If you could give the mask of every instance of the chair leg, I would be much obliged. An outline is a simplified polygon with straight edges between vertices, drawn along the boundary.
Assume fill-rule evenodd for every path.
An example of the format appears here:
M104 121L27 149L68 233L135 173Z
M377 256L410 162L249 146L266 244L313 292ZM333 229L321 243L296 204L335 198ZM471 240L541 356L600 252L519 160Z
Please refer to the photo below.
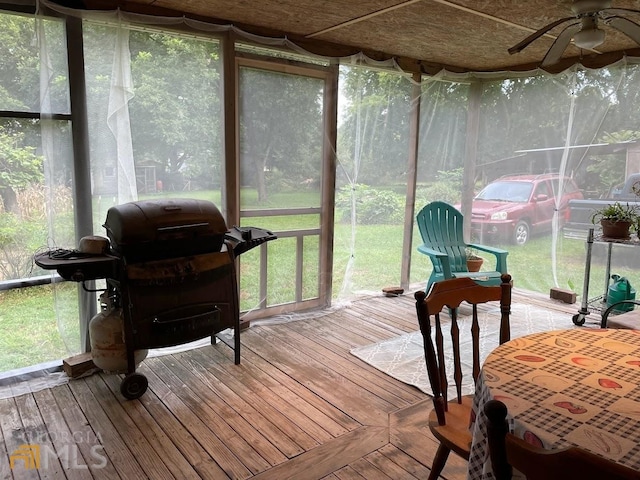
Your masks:
M432 465L430 474L427 480L437 480L441 473L445 465L449 455L450 449L441 443L438 448Z

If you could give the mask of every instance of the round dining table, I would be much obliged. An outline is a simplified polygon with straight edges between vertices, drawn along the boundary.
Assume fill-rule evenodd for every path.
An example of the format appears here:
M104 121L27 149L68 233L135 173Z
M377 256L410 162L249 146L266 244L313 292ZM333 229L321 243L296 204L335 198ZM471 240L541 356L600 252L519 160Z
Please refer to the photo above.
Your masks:
M471 421L472 441L467 480L493 478L486 436L486 417L483 412L484 404L491 399L500 400L507 405L510 431L531 444L548 449L554 449L575 446L586 449L640 471L640 330L602 329L582 327L538 333L516 338L499 346L488 355L477 380Z

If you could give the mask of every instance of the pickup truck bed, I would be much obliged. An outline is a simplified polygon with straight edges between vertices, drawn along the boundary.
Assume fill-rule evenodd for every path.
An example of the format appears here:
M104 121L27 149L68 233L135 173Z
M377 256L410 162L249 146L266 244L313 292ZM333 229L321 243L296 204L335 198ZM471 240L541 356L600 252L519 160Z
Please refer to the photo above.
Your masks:
M640 172L629 176L624 185L620 188L612 188L611 197L603 199L595 199L573 200L569 201L569 215L567 223L564 226L564 234L565 238L573 238L586 240L588 230L593 227L597 234L600 229L599 223L593 224L591 219L596 211L615 202L620 202L626 204L637 205L640 210L640 197L634 191L634 186L640 187Z

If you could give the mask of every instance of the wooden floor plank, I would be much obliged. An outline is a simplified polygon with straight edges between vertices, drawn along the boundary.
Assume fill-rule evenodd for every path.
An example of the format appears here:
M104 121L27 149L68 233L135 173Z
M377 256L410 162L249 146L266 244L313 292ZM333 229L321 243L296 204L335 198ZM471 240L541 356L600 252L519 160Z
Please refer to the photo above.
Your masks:
M373 465L381 472L394 480L416 480L416 477L401 466L392 461L378 450L367 455L363 458Z
M144 470L138 462L135 453L130 448L131 444L127 440L128 432L123 430L124 439L120 434L109 418L106 412L100 408L101 404L89 387L85 378L69 382L70 389L77 403L93 429L103 439L104 451L122 478L143 478L145 474Z
M367 460L368 455L364 457L357 460L349 465L352 468L357 472L364 478L368 480L396 480L396 478L390 476L380 470L372 463Z
M34 398L32 394L26 394L16 397L16 404L25 431L28 444L39 449L39 460L40 464L39 471L44 473L48 476L56 477L60 477L64 475L61 460L57 455L51 439L45 426ZM64 458L64 452L61 452Z
M115 375L106 375L102 374L102 379L118 400L124 413L130 418L144 435L148 441L150 446L157 454L167 468L175 478L182 479L191 479L195 480L201 477L176 446L171 439L140 401L128 401L118 395L120 387L120 378Z
M152 370L144 369L144 373L147 377L152 388L140 400L151 413L158 422L166 426L166 430L170 432L172 440L203 478L217 479L230 478L247 478L251 476L249 469L241 463L229 449L209 428L196 413L192 412L186 404L182 402Z
M15 398L10 398L6 399L0 399L0 426L5 444L6 450L9 456L9 466L10 472L8 478L25 479L31 480L39 479L40 477L37 469L33 468L36 458L37 452L33 452L32 456L28 455L29 442L28 433L23 425Z
M347 466L335 472L335 474L339 480L368 480L361 475L355 470L351 466Z
M68 384L14 398L0 399L0 461L0 479L62 479L199 478L215 480L279 479L318 480L410 480L427 478L438 444L426 425L432 404L429 396L380 372L351 354L350 349L418 330L411 291L401 296L392 298L379 295L352 302L349 306L311 315L297 322L257 321L241 334L242 350L241 365L234 365L233 350L223 343L145 360L136 371L148 377L149 390L138 400L124 400L119 390L122 376L101 374L73 381ZM50 436L50 448L59 458L47 470L26 469L20 460L12 470L9 457L33 439L40 441L42 433ZM567 315L567 327L579 307L513 289L513 302L530 304ZM466 478L467 462L451 454L441 478L456 480ZM58 455L70 435L77 462L90 468L75 471Z
M149 391L140 398L140 402L163 430L171 441L182 454L187 462L191 465L201 478L206 479L218 479L227 477L226 473L220 467L206 451L194 436L193 432L188 431L185 427L158 398L153 391Z
M317 343L331 350L334 355L354 364L349 366L353 373L359 376L365 381L365 385L374 385L392 393L397 397L399 402L398 407L418 401L424 398L425 394L414 387L403 383L376 369L372 370L368 369L359 368L362 364L360 359L351 354L350 349L357 345L345 341L349 334L342 329L338 332L334 329L327 329L326 327L321 330L308 325L300 325L298 331L302 334L307 335Z
M74 442L92 473L96 476L107 479L119 479L120 476L106 452L101 433L93 429L95 425L86 418L67 384L62 386L36 393L36 401L50 403L52 397L61 416L54 424L63 420L72 433ZM52 421L47 421L47 428L51 427ZM56 415L52 410L51 414Z
M364 389L382 400L393 408L400 408L408 404L404 400L396 395L395 391L380 386L373 382L368 378L363 378L362 374L358 373L352 364L356 358L352 356L346 357L335 354L332 350L302 334L291 328L287 337L287 341L290 346L297 345L307 352L307 356L317 362L325 368L332 370L341 372L342 377L347 379L356 386Z
M262 358L251 351L245 351L243 363L259 381L279 396L283 401L280 405L284 415L295 418L296 425L303 427L307 433L319 442L340 436L360 426L355 421L343 412L313 393Z
M289 375L275 364L270 357L265 357L258 351L262 341L262 330L258 330L255 334L245 356L251 363L278 382L276 386L284 386L294 394L305 401L314 410L310 413L315 413L318 421L322 423L322 427L335 437L341 435L358 427L359 423L342 410L327 402L322 396L311 391L301 382ZM278 393L284 397L288 397L286 390ZM292 354L299 355L296 349ZM303 403L300 408L306 408Z
M9 453L7 450L7 444L4 435L2 426L2 422L0 420L0 478L3 479L7 479L7 480L12 478L10 463ZM0 416L4 415L3 408L5 408L0 400Z
M124 410L122 405L104 382L103 378L104 374L91 376L86 379L86 384L109 419L116 431L121 433L123 440L144 472L151 477L161 479L173 479L174 477L154 448L150 443L154 438L147 432L141 431L136 424Z
M245 365L234 365L229 368L222 367L222 356L218 355L215 349L209 348L190 352L181 357L187 364L193 367L196 372L200 372L204 377L213 375L221 384L228 387L234 408L242 406L241 413L247 421L259 429L271 432L280 451L290 458L318 445L318 441L293 422L281 411L283 400L264 385L257 381ZM262 417L270 423L258 422Z
M273 468L259 475L254 476L254 480L279 480L320 478L353 462L365 455L380 448L388 443L388 429L384 427L362 427L315 448L284 464Z
M302 449L271 424L264 416L226 385L213 375L206 374L202 365L196 362L182 361L186 358L192 358L198 352L187 352L162 359L182 381L188 382L192 389L203 401L209 405L263 458L271 465L276 465L286 460L288 454L292 456L301 453ZM265 437L270 436L271 441Z
M103 464L101 456L84 456L77 443L81 443L85 440L72 432L64 420L52 394L50 390L43 390L30 395L22 396L31 400L26 407L32 415L38 413L37 417L32 418L34 428L46 427L45 431L37 436L47 438L53 452L55 452L65 476L71 480L93 478L90 468L95 468L95 472ZM88 440L97 444L95 436L91 436ZM57 475L48 469L48 474Z
M349 411L353 417L363 425L382 425L387 423L387 412L393 409L393 405L361 389L339 373L331 370L304 353L299 354L293 358L285 352L291 348L291 342L286 340L287 331L280 335L270 327L260 327L266 341L255 347L260 348L261 354L270 358L272 363L278 361L278 367L307 387L344 411Z
M427 478L431 470L424 465L415 461L415 459L396 447L396 446L390 443L391 444L386 445L380 449L378 451L392 462L400 466L404 470L408 472L417 479L422 479Z
M158 376L159 381L168 385L177 398L188 410L187 419L190 423L189 429L194 428L194 423L204 426L207 430L200 430L201 435L209 439L208 444L213 450L212 454L218 464L233 478L247 478L252 473L258 473L270 467L269 463L261 457L257 453L246 440L239 435L212 407L199 396L166 366L171 360L159 358L148 359L149 364Z

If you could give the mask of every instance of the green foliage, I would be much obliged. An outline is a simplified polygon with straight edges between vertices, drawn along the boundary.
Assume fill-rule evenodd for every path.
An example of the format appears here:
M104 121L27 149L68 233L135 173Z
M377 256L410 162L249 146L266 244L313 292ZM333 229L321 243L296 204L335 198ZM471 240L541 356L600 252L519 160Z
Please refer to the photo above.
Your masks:
M595 223L603 219L609 220L615 222L631 222L631 224L635 226L638 221L638 208L636 205L632 205L628 203L623 204L619 202L614 202L616 203L609 204L594 212L591 219L593 223Z
M342 210L341 220L344 222L350 222L354 203L357 223L362 225L385 224L395 224L402 223L404 218L405 200L405 196L386 189L379 189L360 184L354 184L356 185L343 187L338 193L336 199L336 207Z
M597 190L604 195L609 191L611 187L624 182L625 180L625 158L624 154L609 154L605 155L595 155L591 157L590 163L586 168L587 172L592 173L598 180ZM640 131L632 130L621 130L610 133L605 132L598 140L601 143L619 143L628 142L640 139Z
M286 188L309 179L318 183L321 175L322 155L322 107L323 83L321 79L242 67L239 74L240 90L240 147L241 181L243 185L250 185L257 189L259 202L263 205L278 188Z
M462 167L448 171L438 171L434 181L425 185L419 187L416 191L416 205L424 205L433 201L442 201L453 205L461 202L462 181L463 171Z
M24 135L20 133L6 134L4 129L0 128L0 189L10 189L14 190L25 187L30 184L38 182L43 179L43 173L42 168L44 158L35 154L35 148L23 145Z
M387 72L360 67L350 67L342 66L340 70L341 110L343 115L338 132L338 154L341 166L348 174L343 183L351 181L379 187L399 182L406 182L406 167L409 156L409 127L411 99L411 83L406 77L393 72Z
M32 267L32 254L46 244L46 229L43 221L34 219L23 219L12 213L0 213L0 278L5 279L27 278Z
M60 284L17 289L0 292L0 303L4 306L0 312L0 323L2 327L2 335L0 335L0 372L21 368L65 358L80 351L80 340L78 330L77 301L73 301L77 296L77 285L73 282L65 282ZM54 307L54 303L58 311L58 316Z

